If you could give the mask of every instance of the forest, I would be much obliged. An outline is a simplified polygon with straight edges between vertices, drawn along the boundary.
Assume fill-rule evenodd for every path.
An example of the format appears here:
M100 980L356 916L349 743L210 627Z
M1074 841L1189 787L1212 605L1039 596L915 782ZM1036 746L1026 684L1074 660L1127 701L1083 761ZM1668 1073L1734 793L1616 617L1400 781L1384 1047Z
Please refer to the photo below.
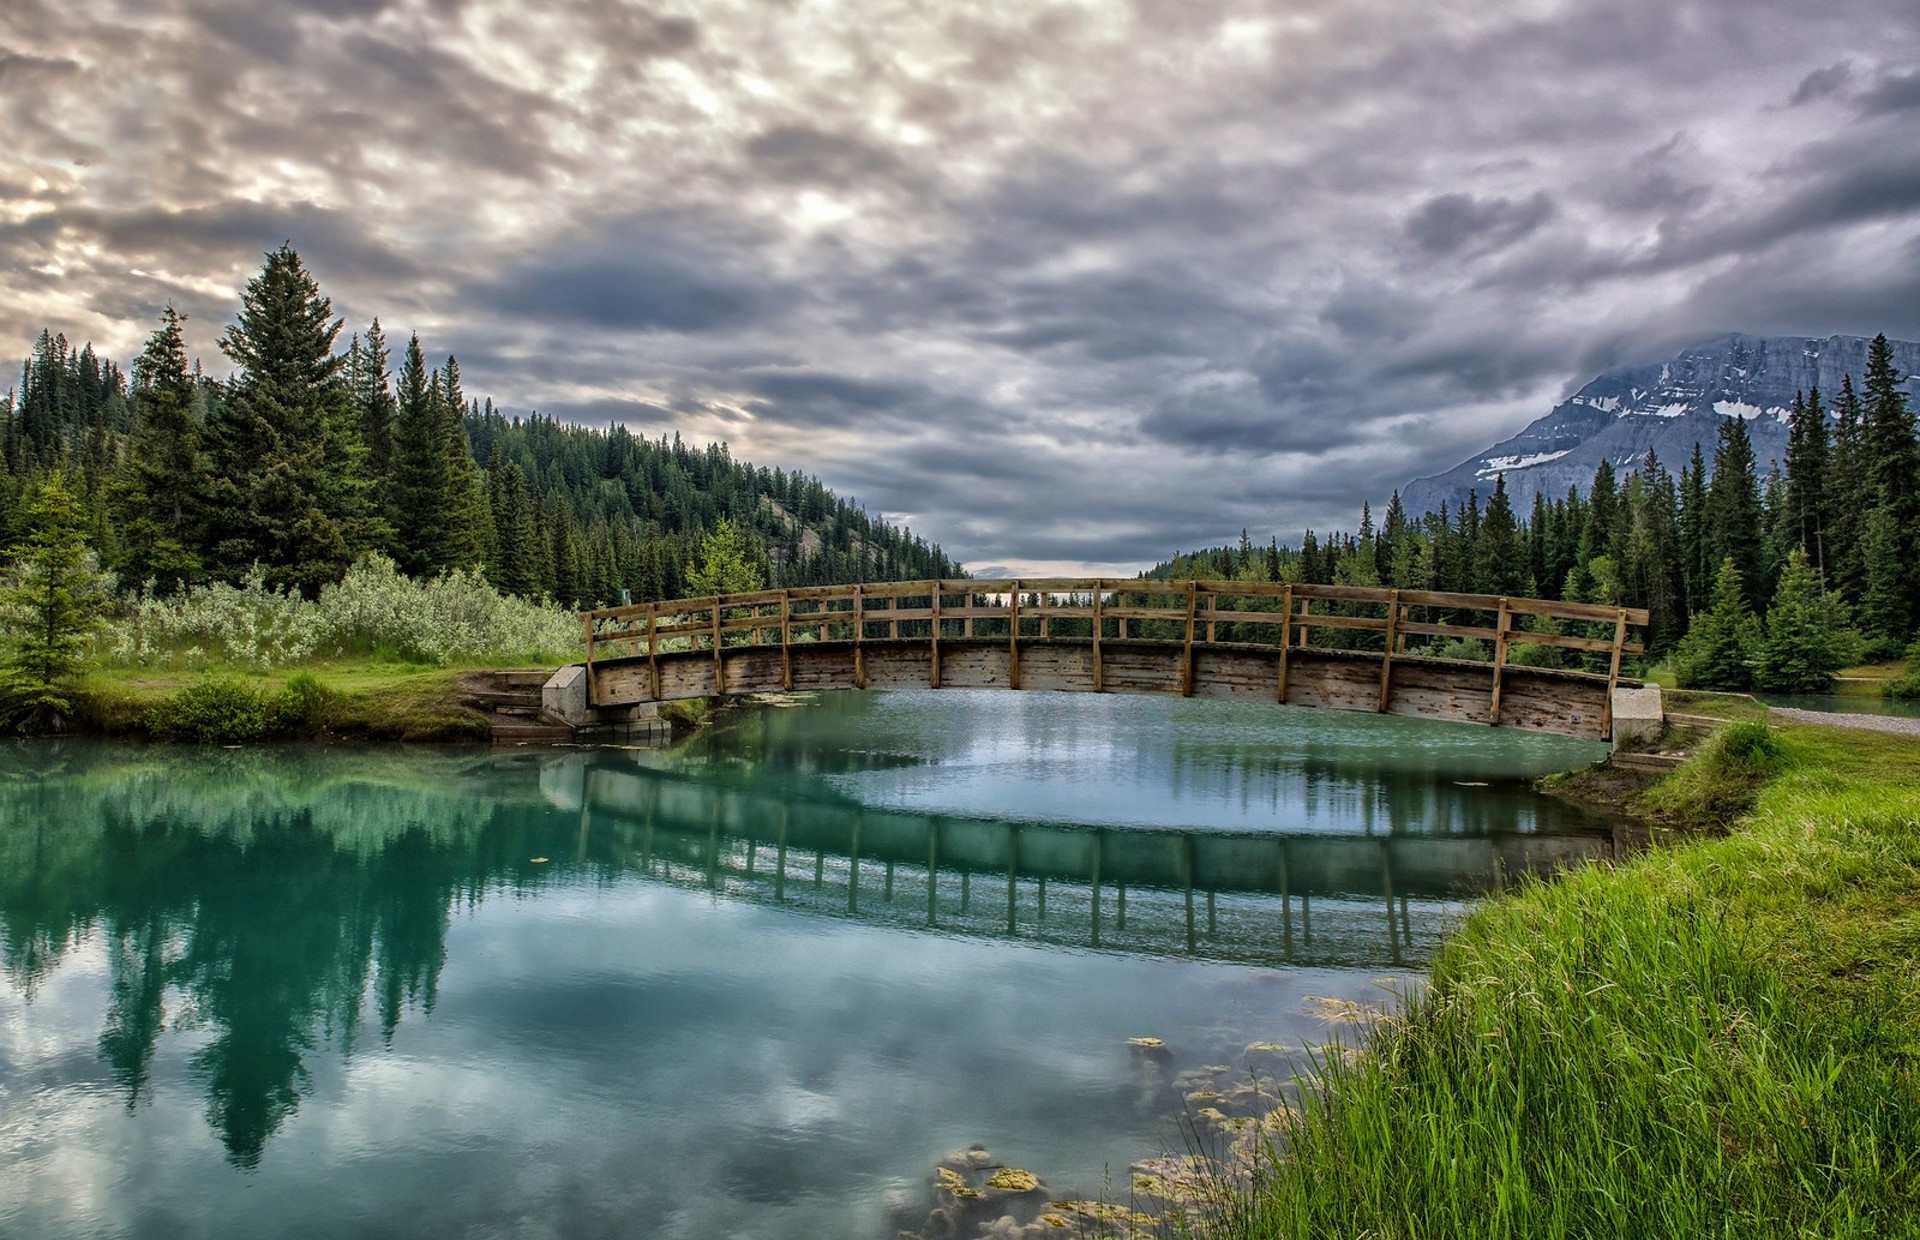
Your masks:
M547 599L569 609L685 595L703 541L724 528L736 539L745 571L733 584L778 586L959 575L960 569L935 545L877 518L807 475L734 461L727 448L569 425L538 414L511 418L465 392L457 359L431 364L416 334L394 353L377 318L341 343L344 324L292 247L269 254L219 343L233 374L218 381L187 355L180 315L169 306L130 369L44 331L0 407L0 548L24 546L46 516L30 500L49 486L69 496L86 545L124 594L167 594L263 572L266 582L313 597L369 553L384 555L413 577L476 569L509 595Z
M1648 609L1648 663L1669 659L1681 687L1809 691L1827 688L1835 671L1855 661L1897 659L1920 635L1920 439L1885 337L1875 337L1859 385L1848 375L1830 400L1816 389L1798 395L1791 412L1786 460L1759 470L1746 422L1727 417L1713 445L1698 445L1676 473L1650 453L1623 477L1603 461L1586 491L1551 500L1538 497L1524 516L1511 507L1500 475L1482 505L1476 492L1459 510L1409 515L1395 492L1380 522L1363 504L1357 532L1305 533L1298 546L1254 545L1244 531L1238 544L1180 554L1150 571L1159 576L1329 583L1550 598Z

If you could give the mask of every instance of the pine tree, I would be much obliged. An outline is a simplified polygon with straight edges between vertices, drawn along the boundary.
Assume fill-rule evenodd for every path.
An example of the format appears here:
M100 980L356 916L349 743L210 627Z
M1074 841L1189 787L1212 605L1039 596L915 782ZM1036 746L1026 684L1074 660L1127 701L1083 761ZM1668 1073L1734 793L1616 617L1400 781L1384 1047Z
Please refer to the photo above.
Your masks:
M1523 563L1521 558L1517 527L1507 494L1503 474L1497 474L1493 492L1480 522L1473 552L1475 592L1497 595L1520 595L1522 591Z
M1721 422L1711 481L1707 488L1702 539L1704 553L1715 563L1731 557L1744 586L1762 597L1771 596L1767 581L1762 512L1751 441L1744 419L1730 416Z
M201 446L202 428L194 416L195 385L188 364L181 325L185 319L170 304L134 367L133 422L126 464L114 492L122 549L115 565L131 585L151 580L162 593L198 583L203 573L198 549L204 542L201 516L208 480Z
M1706 471L1700 443L1696 441L1680 477L1678 492L1679 524L1677 530L1685 590L1685 609L1688 615L1705 609L1710 595L1709 579L1706 567L1706 498L1707 494Z
M1798 546L1804 550L1816 573L1827 572L1826 556L1829 492L1830 431L1828 414L1822 404L1818 387L1813 387L1804 400L1796 393L1791 418L1785 466L1786 486L1785 509Z
M1834 673L1847 663L1857 644L1850 632L1844 603L1834 594L1826 590L1805 551L1796 547L1788 556L1765 621L1766 636L1754 669L1755 685L1762 690L1786 693L1823 693L1832 689Z
M451 519L449 458L437 389L438 375L428 371L417 332L409 338L398 380L392 491L397 514L396 563L410 575L432 575L449 566L447 531Z
M1826 490L1826 505L1829 516L1828 545L1829 580L1847 599L1858 602L1864 594L1866 580L1864 550L1866 510L1872 506L1865 498L1869 484L1863 413L1850 376L1843 376L1841 390L1835 404L1836 422Z
M382 526L380 546L391 555L395 552L395 532L399 527L400 513L395 509L391 482L394 470L394 435L397 407L391 384L390 350L378 317L373 319L363 339L356 336L349 350L348 380L358 418L361 439L366 449L366 475L379 486L374 507Z
M483 519L477 503L478 479L465 428L467 408L457 360L450 355L439 375L435 389L438 393L437 414L441 450L445 457L446 487L445 520L442 531L441 567L478 568L486 561Z
M1739 571L1731 556L1723 558L1715 580L1714 601L1710 611L1696 615L1688 633L1676 649L1672 660L1677 684L1681 688L1701 688L1734 691L1750 689L1753 683L1752 660L1756 658L1764 633L1747 600Z
M1898 581L1899 602L1875 608L1881 635L1903 641L1913 631L1915 594L1920 592L1920 565L1914 561L1920 552L1920 444L1915 441L1915 419L1907 404L1902 377L1892 364L1890 346L1882 333L1869 346L1864 380L1864 438L1869 479L1877 507L1891 518L1896 554L1901 566Z
M0 712L9 725L28 731L58 730L64 715L71 711L70 689L82 668L87 645L105 599L105 585L93 554L86 548L79 505L64 471L54 470L43 475L24 495L20 516L28 534L7 553L11 568L0 585Z
M238 320L222 334L221 349L238 367L209 431L214 469L207 513L211 568L234 578L256 562L265 568L270 582L293 584L309 595L342 575L353 557L350 529L364 518L365 487L359 464L350 401L339 373L344 360L331 351L342 322L332 318L331 305L290 246L268 254L261 273L247 284Z

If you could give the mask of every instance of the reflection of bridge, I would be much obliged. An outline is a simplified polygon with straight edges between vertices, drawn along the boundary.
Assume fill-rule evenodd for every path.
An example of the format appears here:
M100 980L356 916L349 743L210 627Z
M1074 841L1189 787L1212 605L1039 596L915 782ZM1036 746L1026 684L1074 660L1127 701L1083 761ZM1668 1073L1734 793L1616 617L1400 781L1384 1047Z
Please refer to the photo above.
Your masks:
M587 661L581 673L582 706L601 710L686 698L799 689L994 687L1117 692L1159 692L1211 698L1241 698L1513 726L1600 740L1611 730L1611 690L1621 682L1621 655L1640 651L1626 630L1647 624L1645 610L1496 596L1285 583L1075 579L898 582L771 591L636 605L585 613ZM1605 664L1604 673L1519 666L1512 657L1520 647L1580 653ZM1490 662L1433 657L1442 642L1480 643Z
M600 854L660 879L837 915L948 932L1155 954L1172 952L1253 963L1401 965L1425 956L1457 902L1523 875L1538 875L1616 853L1613 834L1599 831L1365 835L1091 827L947 816L794 796L784 791L753 792L584 756L545 764L540 782L549 801L581 812L580 856Z

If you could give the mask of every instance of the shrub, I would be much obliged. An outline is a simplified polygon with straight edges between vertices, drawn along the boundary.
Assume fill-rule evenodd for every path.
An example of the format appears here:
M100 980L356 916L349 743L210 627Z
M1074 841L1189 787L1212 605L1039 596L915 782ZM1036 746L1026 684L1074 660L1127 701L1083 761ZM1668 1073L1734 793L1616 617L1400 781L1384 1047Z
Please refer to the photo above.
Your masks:
M208 744L236 744L260 740L269 736L274 713L266 697L250 683L234 675L218 674L201 678L149 709L147 720L150 731L158 738Z
M1693 758L1646 793L1642 806L1679 825L1712 828L1724 827L1752 807L1757 791L1766 778L1780 770L1785 759L1777 738L1767 724L1751 721L1727 724L1712 734Z
M273 734L282 735L313 732L325 726L336 694L309 672L294 673L280 692L268 701L269 728Z

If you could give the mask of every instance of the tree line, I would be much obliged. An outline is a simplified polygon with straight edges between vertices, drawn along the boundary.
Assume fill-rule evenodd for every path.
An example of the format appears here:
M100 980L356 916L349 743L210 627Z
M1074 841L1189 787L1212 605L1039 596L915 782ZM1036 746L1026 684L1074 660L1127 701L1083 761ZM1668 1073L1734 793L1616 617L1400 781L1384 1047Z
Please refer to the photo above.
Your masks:
M1646 608L1648 659L1671 658L1683 686L1803 690L1820 687L1848 660L1896 658L1920 633L1920 437L1885 334L1872 341L1859 385L1848 375L1831 399L1816 389L1795 396L1785 460L1759 471L1746 422L1734 416L1722 420L1710 457L1699 443L1676 474L1651 451L1622 477L1611 462L1601 461L1584 495L1575 487L1560 499L1536 496L1527 514L1515 512L1499 474L1483 506L1476 491L1457 509L1409 515L1395 492L1379 525L1364 503L1357 532L1305 533L1298 546L1253 546L1244 530L1239 543L1177 555L1149 575L1324 583L1545 598Z
M130 371L44 331L0 408L0 547L25 546L49 511L72 512L87 545L124 589L170 593L264 569L268 582L313 596L365 554L384 553L413 576L478 569L505 592L579 608L678 596L703 578L698 564L717 536L741 567L728 581L736 585L794 585L961 575L938 546L878 518L804 474L737 463L725 447L568 425L538 414L513 418L466 394L457 360L431 364L417 334L395 352L377 318L339 347L343 322L291 245L269 254L218 343L234 372L218 381L187 355L181 315L168 306ZM48 502L49 487L71 499Z

